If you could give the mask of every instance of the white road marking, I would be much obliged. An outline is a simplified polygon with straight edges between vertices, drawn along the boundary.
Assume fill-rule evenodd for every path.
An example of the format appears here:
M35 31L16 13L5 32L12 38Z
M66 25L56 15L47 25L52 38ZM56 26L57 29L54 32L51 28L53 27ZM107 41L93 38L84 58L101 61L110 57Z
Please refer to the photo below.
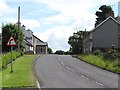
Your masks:
M104 85L98 82L95 82L101 86L102 86Z
M88 80L90 79L86 77L87 81Z
M64 67L65 64L62 62L61 63Z
M85 78L84 74L83 76L82 74L81 77Z
M78 73L76 71L68 67L66 67L67 69L75 73ZM91 80L89 78L81 74L80 76L83 78L88 79L86 80ZM104 85L98 82L94 81L91 81L101 86L105 86ZM65 64L61 61L59 60L61 59L57 58L60 63L64 66Z
M41 90L40 85L38 81L36 81L37 85L37 86L39 89L40 90Z
M67 69L73 72L75 72L75 71L68 67L66 67Z

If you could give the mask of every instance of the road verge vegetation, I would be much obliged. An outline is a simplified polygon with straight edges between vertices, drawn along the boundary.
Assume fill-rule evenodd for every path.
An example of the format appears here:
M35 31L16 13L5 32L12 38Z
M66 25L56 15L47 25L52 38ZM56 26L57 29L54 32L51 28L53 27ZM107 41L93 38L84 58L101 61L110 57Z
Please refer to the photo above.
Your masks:
M8 67L6 66L10 63L10 59L11 55L10 52L5 54L4 54L1 56L2 58L1 62L2 61L1 67L2 65L2 69L4 69ZM12 57L13 61L17 59L18 58L23 55L21 52L13 51L12 53Z
M0 75L2 72L2 88L17 88L30 87L34 87L38 86L36 84L36 79L34 75L33 67L33 63L35 59L37 56L38 55L23 55L23 56L19 58L15 61L13 63L13 71L14 72L10 73L10 67L9 67L4 70L0 72Z
M99 67L106 70L111 71L115 73L116 73L120 74L120 56L119 58L120 54L120 53L119 53L114 50L108 50L107 52L103 53L102 52L98 50L99 51L96 51L92 54L83 54L76 56L81 60L82 60L91 64Z

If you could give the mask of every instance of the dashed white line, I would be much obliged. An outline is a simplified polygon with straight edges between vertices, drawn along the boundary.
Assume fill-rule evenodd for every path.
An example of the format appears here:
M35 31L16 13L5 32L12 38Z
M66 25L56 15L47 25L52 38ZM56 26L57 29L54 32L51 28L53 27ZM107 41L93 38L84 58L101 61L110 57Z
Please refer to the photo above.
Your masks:
M84 74L83 76L82 74L81 77L85 78Z
M104 85L98 82L95 82L101 86L102 86Z
M73 72L75 72L75 71L68 67L66 67L67 69Z
M87 81L88 80L90 79L86 77Z
M67 69L75 73L77 73L77 72L68 67L66 67ZM91 81L101 86L102 86L104 85L100 83L95 81ZM81 74L80 76L83 78L87 79L88 80L90 79L85 76ZM61 59L57 58L60 63L64 66L65 64L61 61L59 60Z
M66 65L62 62L61 63L62 65Z

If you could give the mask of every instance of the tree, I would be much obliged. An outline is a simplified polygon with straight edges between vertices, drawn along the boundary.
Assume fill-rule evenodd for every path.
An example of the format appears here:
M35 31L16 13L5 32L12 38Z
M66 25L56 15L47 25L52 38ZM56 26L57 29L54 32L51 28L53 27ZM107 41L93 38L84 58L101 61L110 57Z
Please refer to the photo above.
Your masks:
M18 42L20 42L20 47L22 49L24 46L23 46L24 35L21 29L18 30L18 26L16 24L12 24L10 23L10 24L2 25L2 52L7 52L10 51L10 46L6 46L6 44L11 35L13 35L14 38L15 38L17 45L17 46L15 46L13 49L15 50L18 47ZM20 35L20 37L18 37ZM21 33L19 34L19 33ZM19 38L19 39L18 39ZM19 41L18 41L19 40Z
M97 16L96 20L97 20L95 24L95 27L103 21L109 16L113 16L114 18L114 12L111 7L111 6L102 5L99 9L101 11L96 11L95 15Z
M83 49L82 45L82 41L83 35L87 32L85 31L79 31L75 33L73 33L73 36L70 36L68 42L68 43L71 47L70 48L71 53L72 51L72 54L77 54L82 53L82 49Z
M51 48L49 46L47 50L48 52L48 54L53 54L53 52Z
M58 50L54 53L60 55L64 55L65 53L65 52L61 50Z

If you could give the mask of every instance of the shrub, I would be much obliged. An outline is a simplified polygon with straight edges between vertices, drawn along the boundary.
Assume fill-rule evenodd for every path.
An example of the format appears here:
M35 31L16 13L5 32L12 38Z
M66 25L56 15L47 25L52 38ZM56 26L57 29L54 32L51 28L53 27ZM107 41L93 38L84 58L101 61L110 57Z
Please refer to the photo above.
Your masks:
M6 68L8 66L6 65L10 63L10 58L11 56L10 51L9 53L2 55L2 68ZM12 54L12 59L14 60L21 56L21 52L19 52L13 51Z
M103 56L104 59L112 59L110 60L114 59L118 59L119 57L119 53L115 50L109 49L111 50L106 51Z
M118 58L120 61L120 52L118 52Z
M95 50L93 54L96 55L102 55L102 51L98 50Z

